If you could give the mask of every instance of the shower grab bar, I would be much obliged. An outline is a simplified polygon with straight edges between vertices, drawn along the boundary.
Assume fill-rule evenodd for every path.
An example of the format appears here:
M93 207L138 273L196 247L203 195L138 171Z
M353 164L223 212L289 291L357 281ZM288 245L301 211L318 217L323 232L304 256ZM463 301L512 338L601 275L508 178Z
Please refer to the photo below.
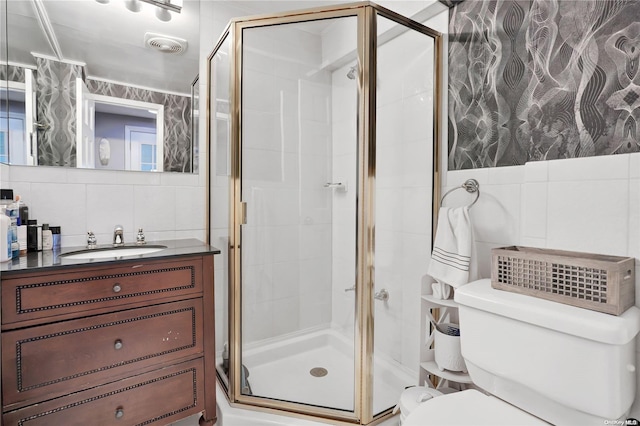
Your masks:
M469 193L475 193L476 197L474 201L469 204L469 209L478 201L480 194L479 184L477 180L473 179L468 179L461 185L453 188L446 192L442 197L440 205L442 206L444 199L452 192L458 189L465 189Z

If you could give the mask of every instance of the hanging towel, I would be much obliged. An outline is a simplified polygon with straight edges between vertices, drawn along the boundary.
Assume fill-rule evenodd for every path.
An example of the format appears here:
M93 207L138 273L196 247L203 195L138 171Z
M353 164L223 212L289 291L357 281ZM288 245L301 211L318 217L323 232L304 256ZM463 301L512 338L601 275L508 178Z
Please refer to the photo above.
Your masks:
M456 208L440 207L436 235L428 274L442 285L447 284L456 288L468 283L474 277L475 261L473 254L473 235L472 226L469 215L469 206Z

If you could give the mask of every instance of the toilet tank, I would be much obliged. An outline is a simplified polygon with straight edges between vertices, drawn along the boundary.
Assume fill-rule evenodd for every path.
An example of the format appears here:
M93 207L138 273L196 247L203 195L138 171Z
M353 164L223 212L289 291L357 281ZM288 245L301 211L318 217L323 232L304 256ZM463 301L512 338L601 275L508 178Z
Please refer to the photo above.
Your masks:
M635 398L635 338L640 328L640 310L633 306L619 317L492 288L490 280L486 279L471 283L456 290L455 301L459 303L459 315L461 335L461 349L471 377L475 384L494 395L554 424L599 424L588 419L619 419L627 413Z

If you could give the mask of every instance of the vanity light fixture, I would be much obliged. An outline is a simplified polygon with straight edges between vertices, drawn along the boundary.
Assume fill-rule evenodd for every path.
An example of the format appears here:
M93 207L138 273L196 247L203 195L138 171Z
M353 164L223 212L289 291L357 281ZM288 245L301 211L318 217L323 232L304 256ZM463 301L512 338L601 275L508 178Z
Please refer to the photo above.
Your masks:
M170 21L172 17L170 12L181 13L183 0L124 0L125 7L129 10L135 13L139 12L142 6L141 2L147 3L157 7L155 14L160 21L166 22ZM110 0L95 0L97 3L106 4L110 2Z
M135 13L139 12L141 9L141 5L139 0L125 0L125 7L129 10Z
M170 21L172 17L171 16L170 12L166 9L158 7L155 12L155 16L161 21L166 22Z

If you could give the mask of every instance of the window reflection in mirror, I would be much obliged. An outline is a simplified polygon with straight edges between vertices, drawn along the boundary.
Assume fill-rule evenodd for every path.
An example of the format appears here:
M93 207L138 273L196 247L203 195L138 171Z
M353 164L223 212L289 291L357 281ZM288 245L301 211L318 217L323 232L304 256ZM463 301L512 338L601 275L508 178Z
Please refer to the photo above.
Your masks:
M116 170L155 171L162 171L162 162L157 160L163 158L164 112L164 105L86 93L79 93L80 105L77 115L83 118L77 129L77 167Z
M17 81L3 80L0 89L0 101L3 105L0 109L0 162L18 165L35 165L36 161L32 151L36 142L35 124L33 118L35 114L33 87L33 72L29 69L25 69L21 74L23 81Z

